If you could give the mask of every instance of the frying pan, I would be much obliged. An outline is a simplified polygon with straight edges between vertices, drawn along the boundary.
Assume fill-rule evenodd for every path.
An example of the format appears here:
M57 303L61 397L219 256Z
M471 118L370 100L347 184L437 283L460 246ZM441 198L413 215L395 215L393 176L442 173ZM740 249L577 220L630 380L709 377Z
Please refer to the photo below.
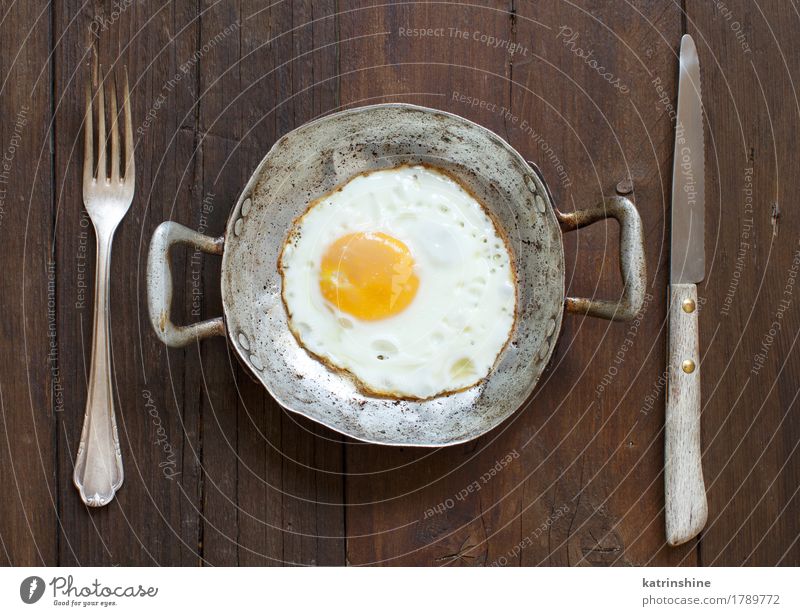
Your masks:
M408 104L379 104L335 113L301 126L278 140L256 169L235 204L222 237L212 238L168 220L155 229L149 249L147 283L149 315L156 335L169 347L179 347L212 336L226 336L239 359L283 407L361 441L379 444L429 447L451 445L471 440L492 429L520 408L534 389L553 352L565 311L618 321L633 318L642 307L645 285L645 263L641 220L633 204L623 197L612 197L589 209L565 214L556 210L542 175L498 135L458 115ZM444 170L466 187L487 209L508 240L517 279L517 314L511 337L489 375L481 383L464 391L424 401L397 400L365 396L347 376L331 370L305 352L291 333L281 295L281 278L277 267L279 255L294 220L305 211L309 203L362 172L424 163ZM566 297L562 234L610 217L620 224L620 268L625 291L619 301ZM223 316L185 326L171 322L172 280L169 252L177 243L222 256L221 285Z

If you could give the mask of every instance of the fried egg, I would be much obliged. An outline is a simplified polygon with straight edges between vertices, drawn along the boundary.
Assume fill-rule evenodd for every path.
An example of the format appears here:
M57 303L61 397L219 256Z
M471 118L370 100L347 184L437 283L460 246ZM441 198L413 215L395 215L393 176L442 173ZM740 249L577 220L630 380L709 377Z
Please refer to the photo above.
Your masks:
M295 222L278 260L283 282L282 293L290 328L303 348L328 366L349 373L365 393L407 399L425 399L462 390L477 384L488 375L510 336L515 317L516 301L515 275L508 246L482 205L454 179L429 166L406 166L359 175L317 201Z

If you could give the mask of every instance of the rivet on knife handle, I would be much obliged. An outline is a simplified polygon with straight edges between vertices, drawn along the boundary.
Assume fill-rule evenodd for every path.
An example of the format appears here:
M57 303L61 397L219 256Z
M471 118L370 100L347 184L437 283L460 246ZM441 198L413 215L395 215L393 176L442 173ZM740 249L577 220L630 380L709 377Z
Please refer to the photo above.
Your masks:
M701 460L700 414L701 402L697 290L695 284L672 284L669 293L668 374L669 384L666 406L665 449L665 479L666 533L669 544L675 546L686 542L698 534L706 523L708 512Z

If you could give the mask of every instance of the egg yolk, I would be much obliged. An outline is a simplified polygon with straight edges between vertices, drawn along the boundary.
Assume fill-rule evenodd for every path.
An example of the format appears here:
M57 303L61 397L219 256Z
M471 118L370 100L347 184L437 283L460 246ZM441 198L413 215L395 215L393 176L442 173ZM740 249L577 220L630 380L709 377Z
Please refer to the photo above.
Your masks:
M407 246L402 242L381 232L358 232L343 236L328 247L322 258L320 274L320 288L324 298L343 312L362 320L373 321L400 314L413 301L420 282L413 270L414 260Z

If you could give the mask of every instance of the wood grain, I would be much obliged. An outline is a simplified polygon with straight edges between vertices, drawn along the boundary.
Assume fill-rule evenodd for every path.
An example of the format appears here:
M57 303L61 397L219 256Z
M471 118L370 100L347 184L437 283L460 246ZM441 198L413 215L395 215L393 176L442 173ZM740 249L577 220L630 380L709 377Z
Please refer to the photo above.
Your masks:
M61 496L56 480L56 422L64 410L63 394L73 388L69 376L59 370L59 360L71 352L56 340L57 283L53 251L53 186L50 172L51 116L52 91L50 81L49 38L47 34L47 13L32 4L13 3L0 21L0 32L6 52L0 56L0 241L4 274L0 275L0 302L5 317L0 321L0 354L4 359L0 374L0 480L0 563L6 565L53 565L57 563L57 509Z
M798 399L800 304L793 281L800 267L800 221L791 201L800 188L793 136L799 114L800 57L793 6L779 0L725 3L732 15L722 14L716 3L487 0L469 2L281 1L134 2L116 13L113 0L68 1L35 7L13 2L0 25L9 52L0 57L0 151L7 153L21 108L28 114L3 197L0 242L6 273L0 279L0 349L7 359L0 371L0 488L0 564L263 565L303 564L510 565L800 565L800 413ZM640 317L626 325L568 315L553 362L530 401L502 426L472 443L436 451L376 447L353 442L283 411L242 369L222 338L168 351L148 329L143 276L149 238L157 224L169 219L218 236L241 188L269 147L290 129L332 110L383 101L406 101L453 111L494 130L542 169L560 209L573 212L615 194L619 181L630 180L647 241L648 291ZM672 549L664 536L663 462L666 374L668 230L678 46L684 31L694 35L700 55L707 122L707 279L699 286L703 454L710 519L699 539ZM70 482L85 400L95 243L80 198L82 95L93 46L106 68L130 71L137 141L137 196L115 239L112 267L112 345L126 482L111 508L87 512ZM618 234L613 222L566 235L567 291L574 296L619 297ZM176 277L173 320L183 322L220 315L219 258L177 250L172 262ZM54 339L58 358L47 358Z

